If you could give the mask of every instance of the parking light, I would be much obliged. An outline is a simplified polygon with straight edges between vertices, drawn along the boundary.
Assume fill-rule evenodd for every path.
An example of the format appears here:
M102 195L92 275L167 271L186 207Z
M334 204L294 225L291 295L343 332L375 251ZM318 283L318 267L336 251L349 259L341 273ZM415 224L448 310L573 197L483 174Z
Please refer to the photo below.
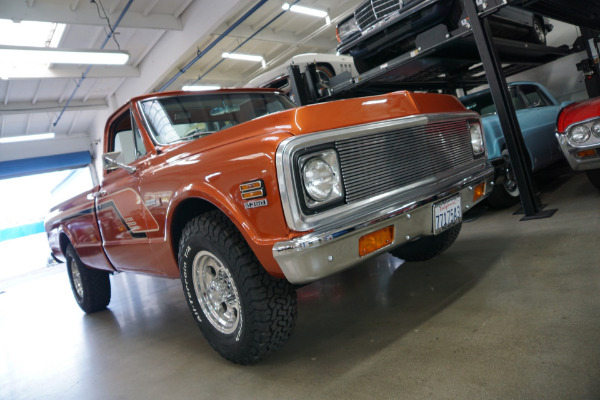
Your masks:
M391 244L394 240L394 226L392 225L361 237L359 240L359 254L361 257L371 253L375 251Z

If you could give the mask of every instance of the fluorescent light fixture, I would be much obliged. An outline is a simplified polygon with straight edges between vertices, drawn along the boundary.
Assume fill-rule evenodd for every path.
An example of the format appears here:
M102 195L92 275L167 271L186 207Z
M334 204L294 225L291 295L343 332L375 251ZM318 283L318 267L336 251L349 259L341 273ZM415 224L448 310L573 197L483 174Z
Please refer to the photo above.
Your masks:
M30 21L23 21L15 22L10 19L0 19L0 31L2 34L0 37L0 45L23 46L46 47L56 47L60 41L66 26L67 25L48 22Z
M39 47L12 46L0 45L0 64L9 64L13 65L17 64L87 64L110 65L123 65L127 63L129 56L126 52L114 51L96 51Z
M265 60L262 56L254 55L250 55L238 53L231 53L225 52L221 54L223 58L227 58L239 60L258 62L261 62Z
M291 6L289 3L285 3L281 6L283 10L290 10L290 11L307 15L323 18L327 17L328 15L327 11L312 8L301 6L295 4Z
M49 133L35 134L18 136L6 137L0 138L0 143L11 143L18 142L33 141L38 140L51 139L55 137L55 133L51 132Z
M182 87L183 92L184 91L204 91L217 90L221 89L221 87L216 85L186 85Z

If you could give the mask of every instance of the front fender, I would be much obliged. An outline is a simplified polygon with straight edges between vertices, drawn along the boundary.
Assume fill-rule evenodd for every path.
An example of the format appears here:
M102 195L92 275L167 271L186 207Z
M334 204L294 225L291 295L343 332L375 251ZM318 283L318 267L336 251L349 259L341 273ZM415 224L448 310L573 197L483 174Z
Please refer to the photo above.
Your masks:
M493 116L483 117L482 122L485 138L485 142L488 158L491 161L496 160L502 157L502 150L506 148L506 144L504 136L498 117L495 115ZM530 149L526 147L527 154L531 163L530 166L534 171L534 166L531 155Z
M301 234L290 230L285 220L281 203L275 163L275 141L272 135L267 135L257 143L249 139L220 148L215 148L198 156L197 159L191 157L181 161L181 165L173 166L173 180L178 174L182 174L192 168L197 172L193 181L181 182L174 192L166 213L166 234L172 237L165 240L174 239L172 246L177 248L177 230L182 228L186 221L181 220L182 212L188 220L208 209L218 209L229 218L241 233L265 269L274 276L284 277L272 254L273 245L282 240L288 240ZM260 182L264 195L249 199L243 200L241 185L249 182ZM189 203L194 203L194 207L206 208L204 210L188 209ZM257 149L248 155L250 147Z
M497 117L482 117L482 123L484 132L486 149L487 151L488 160L493 160L501 157L502 150L505 146L505 142L501 127L499 121Z

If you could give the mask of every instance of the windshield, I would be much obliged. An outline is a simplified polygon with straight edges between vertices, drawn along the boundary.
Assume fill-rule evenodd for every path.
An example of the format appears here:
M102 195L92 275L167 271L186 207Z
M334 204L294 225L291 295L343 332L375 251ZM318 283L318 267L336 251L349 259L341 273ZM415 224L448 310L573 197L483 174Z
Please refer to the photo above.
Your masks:
M478 112L481 116L496 113L496 108L491 95L491 91L485 91L478 94L459 99L467 109ZM516 111L517 110L528 108L519 94L515 87L509 87L509 91L513 105Z
M218 93L214 94L194 94L160 98L142 101L140 105L146 120L150 126L151 133L157 143L162 144L168 144L183 140L198 138L262 116L295 107L293 103L284 96L276 93Z

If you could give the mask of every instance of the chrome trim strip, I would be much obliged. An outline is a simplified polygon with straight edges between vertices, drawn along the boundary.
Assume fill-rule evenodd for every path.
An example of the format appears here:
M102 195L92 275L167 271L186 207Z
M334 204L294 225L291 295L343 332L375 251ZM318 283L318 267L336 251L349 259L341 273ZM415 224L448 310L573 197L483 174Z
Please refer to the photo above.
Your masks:
M422 191L424 186L428 186L437 182L446 183L448 179L455 179L456 170L450 170L404 186L395 190L332 209L311 215L303 215L296 190L300 183L296 181L294 173L293 157L296 151L310 147L330 143L337 141L413 127L423 126L433 122L443 121L464 120L471 118L479 118L479 114L472 112L425 114L336 129L288 138L279 145L276 155L277 176L284 214L288 225L292 230L305 231L326 225L331 226L335 221L356 219L359 212L358 217L363 217L374 209L383 208L391 202L395 202L394 198L413 190ZM485 157L472 161L463 171L464 176L472 173L486 162Z
M577 151L584 150L595 150L600 151L600 141L596 141L590 144L582 144L575 146L570 142L566 134L558 133L557 131L556 135L560 148L573 171L581 171L600 168L600 156L596 158L579 159L575 154Z
M597 121L595 120L600 120L600 116L596 116L591 118L573 123L566 128L564 132L565 135L567 135L570 129L578 125L588 124Z

